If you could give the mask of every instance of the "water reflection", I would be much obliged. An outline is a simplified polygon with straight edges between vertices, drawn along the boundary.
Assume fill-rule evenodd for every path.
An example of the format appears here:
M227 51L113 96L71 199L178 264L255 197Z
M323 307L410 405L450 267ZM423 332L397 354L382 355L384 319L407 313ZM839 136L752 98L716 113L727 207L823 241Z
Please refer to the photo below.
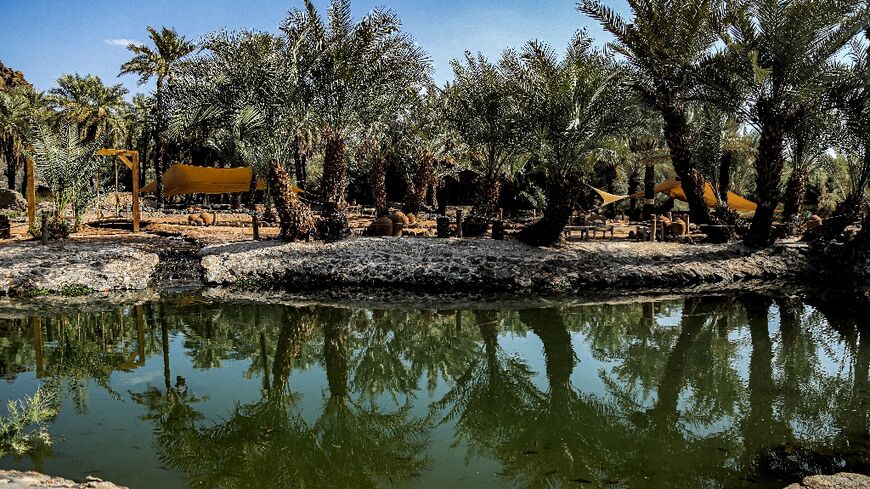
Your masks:
M747 294L632 303L504 309L489 306L463 311L212 304L186 300L66 316L0 320L0 372L13 387L34 376L70 400L79 422L97 427L105 420L89 414L89 394L139 406L138 419L153 431L153 451L159 463L181 475L188 487L427 487L437 480L477 487L574 487L584 483L622 487L779 487L806 474L842 470L870 472L870 333L840 304L796 297ZM152 366L163 377L131 390L120 389L114 379ZM496 466L495 473L466 481L457 474L474 467ZM225 393L254 382L256 395ZM63 454L42 454L63 464ZM218 373L219 385L201 378ZM113 478L125 484L124 473Z

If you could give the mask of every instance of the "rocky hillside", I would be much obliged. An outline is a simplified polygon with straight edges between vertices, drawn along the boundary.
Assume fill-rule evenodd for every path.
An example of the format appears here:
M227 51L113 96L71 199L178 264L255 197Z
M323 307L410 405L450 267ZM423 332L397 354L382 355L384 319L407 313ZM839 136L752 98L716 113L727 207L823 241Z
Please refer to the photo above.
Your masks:
M0 90L2 90L19 86L30 86L30 83L25 80L22 72L14 70L6 66L0 61Z

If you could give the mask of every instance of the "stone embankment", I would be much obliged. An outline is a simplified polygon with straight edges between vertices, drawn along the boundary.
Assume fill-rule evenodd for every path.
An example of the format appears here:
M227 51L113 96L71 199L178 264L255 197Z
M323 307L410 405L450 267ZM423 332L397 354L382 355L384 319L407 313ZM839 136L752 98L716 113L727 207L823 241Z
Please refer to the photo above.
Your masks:
M513 240L501 241L468 239L392 238L357 238L335 243L234 242L203 247L177 238L142 235L135 238L79 238L42 245L33 241L18 241L0 245L0 295L30 296L47 294L76 295L93 291L118 291L216 285L255 289L266 288L294 291L339 290L346 288L366 290L410 290L435 294L466 292L506 292L548 294L570 294L620 290L625 291L727 287L751 281L785 283L814 275L802 244L781 244L763 251L749 249L740 244L708 245L614 241L578 242L550 248L532 248Z
M43 246L36 242L15 242L0 246L0 295L38 295L46 293L76 293L89 291L134 290L147 288L160 260L156 252L126 241L111 241L91 239L77 239L53 242Z
M546 293L562 293L612 288L635 290L647 288L689 287L706 284L727 285L749 280L789 280L812 274L802 245L794 244L779 245L763 251L751 250L739 244L699 245L605 241L574 243L552 248L531 248L516 241L509 241L409 238L360 238L330 244L265 242L230 244L206 247L200 251L205 280L210 285L261 286L294 290L349 287L370 288L397 288L446 292L459 290L512 291Z
M801 484L796 483L790 485L784 489L870 489L870 477L858 474L844 472L827 476L820 475L810 476L803 479Z
M88 477L86 481L79 483L60 478L56 478L35 472L27 472L0 470L0 489L114 489L128 489L93 477Z

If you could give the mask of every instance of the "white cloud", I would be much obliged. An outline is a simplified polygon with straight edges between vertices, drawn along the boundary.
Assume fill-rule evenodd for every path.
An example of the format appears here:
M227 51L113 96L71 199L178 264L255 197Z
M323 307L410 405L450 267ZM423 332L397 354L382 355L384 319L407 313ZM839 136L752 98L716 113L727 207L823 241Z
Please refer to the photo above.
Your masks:
M127 48L126 47L131 44L140 45L144 44L140 41L123 38L112 38L104 40L105 43L110 45Z

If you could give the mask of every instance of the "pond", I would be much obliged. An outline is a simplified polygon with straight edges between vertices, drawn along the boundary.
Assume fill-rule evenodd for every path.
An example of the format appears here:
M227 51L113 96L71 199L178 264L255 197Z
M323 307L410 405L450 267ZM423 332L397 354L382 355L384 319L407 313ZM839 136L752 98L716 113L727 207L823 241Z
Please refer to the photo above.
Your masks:
M397 487L417 488L560 487L782 487L811 472L870 471L870 329L862 329L859 314L837 300L818 301L787 295L742 294L679 297L593 304L487 302L460 308L363 307L358 305L283 305L212 301L196 295L172 297L152 303L75 312L42 312L40 317L0 317L0 399L19 399L41 389L57 393L60 412L47 428L54 442L24 455L0 457L0 468L34 469L76 480L90 474L136 489L154 488Z

